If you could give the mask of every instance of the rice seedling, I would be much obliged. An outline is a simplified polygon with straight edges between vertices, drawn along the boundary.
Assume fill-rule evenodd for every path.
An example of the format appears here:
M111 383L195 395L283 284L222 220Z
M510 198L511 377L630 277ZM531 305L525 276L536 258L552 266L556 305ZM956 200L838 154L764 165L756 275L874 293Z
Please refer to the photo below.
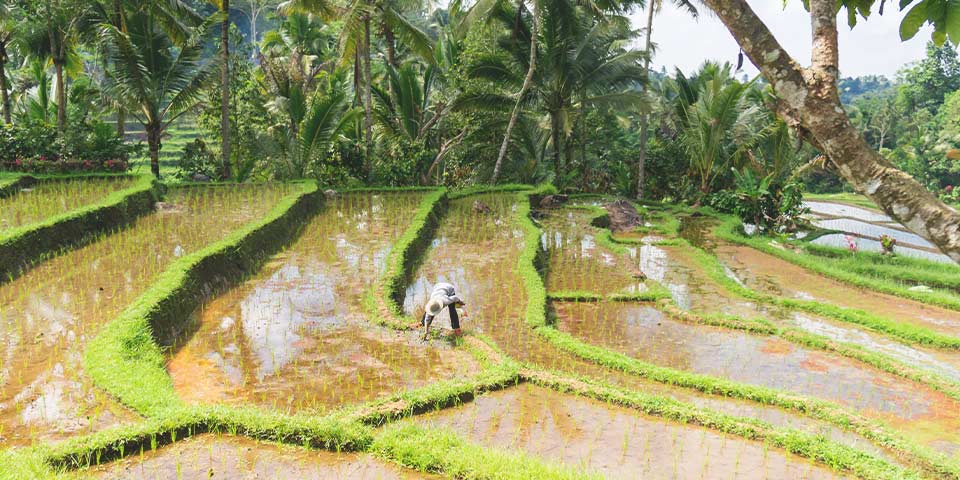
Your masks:
M136 182L137 177L130 176L100 177L42 181L5 198L0 198L0 236L10 230L38 222L46 218L67 212L102 199L113 193L130 187Z

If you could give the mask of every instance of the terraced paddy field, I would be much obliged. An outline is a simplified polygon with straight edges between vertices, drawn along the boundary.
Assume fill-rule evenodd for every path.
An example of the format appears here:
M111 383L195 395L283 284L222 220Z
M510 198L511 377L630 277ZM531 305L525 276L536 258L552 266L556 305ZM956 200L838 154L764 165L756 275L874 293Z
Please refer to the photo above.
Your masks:
M556 208L538 208L549 187L514 187L458 192L430 189L348 191L325 195L310 182L285 185L190 186L169 189L151 212L127 227L35 264L21 276L0 283L0 443L0 478L648 478L679 479L960 478L960 296L954 284L960 268L916 259L843 256L830 250L738 236L727 217L670 206L652 206L640 229L614 233L602 226L604 198L577 199ZM441 313L426 338L416 323L436 282L452 282L467 304L460 310L464 336L452 336L447 312ZM840 265L861 265L863 282L837 273ZM24 198L1 200L31 211Z

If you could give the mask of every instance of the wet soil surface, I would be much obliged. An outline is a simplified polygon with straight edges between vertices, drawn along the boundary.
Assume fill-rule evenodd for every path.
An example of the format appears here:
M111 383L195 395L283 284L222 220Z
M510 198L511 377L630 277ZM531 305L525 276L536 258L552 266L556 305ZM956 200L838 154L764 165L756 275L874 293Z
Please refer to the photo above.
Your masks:
M193 318L195 327L172 356L167 366L177 391L186 401L253 403L286 411L322 411L337 406L369 400L427 384L440 379L469 376L479 368L468 354L440 340L424 346L415 332L399 333L370 324L360 300L381 272L393 241L407 228L423 195L406 193L377 194L362 193L342 195L328 201L323 211L308 224L299 239L284 252L274 257L255 277L207 303Z
M717 255L736 275L739 279L752 289L791 298L812 299L845 307L865 310L871 313L902 322L921 326L952 335L960 335L960 313L902 298L858 288L819 275L791 263L748 247L726 245L717 250Z
M433 245L426 255L413 285L408 289L405 307L408 312L415 310L424 300L433 281L452 281L468 304L469 318L460 320L465 330L485 333L511 358L547 369L583 376L629 389L665 396L732 415L757 418L779 426L785 426L821 434L871 452L873 445L855 435L842 432L833 427L781 409L723 397L707 395L646 380L635 376L613 371L558 350L535 333L524 322L525 297L523 287L516 273L516 257L523 245L523 235L514 224L513 215L517 197L513 195L483 196L483 200L494 209L495 215L478 217L472 213L470 198L451 202L449 214L442 221ZM548 275L548 284L563 269L551 269ZM544 227L550 229L554 218L544 218ZM577 241L559 243L579 248ZM446 322L446 313L439 318Z
M952 262L947 256L942 254L933 244L908 230L882 212L839 202L807 201L803 205L811 209L811 223L822 228L842 231L853 237L859 249L880 252L882 248L879 241L881 235L887 235L897 240L896 253L948 263ZM813 239L812 243L840 248L847 248L846 235L832 234Z
M87 179L40 182L9 197L0 199L0 235L7 230L39 222L51 216L62 214L86 205L100 201L112 193L129 187L136 181L132 178L123 177L108 179Z
M155 277L175 260L221 238L246 222L263 215L291 190L287 186L244 186L238 187L173 189L168 194L167 202L171 208L142 217L130 227L40 264L19 278L0 287L0 445L21 445L40 439L56 439L67 435L92 431L129 420L135 417L94 387L82 371L82 357L85 343L96 334L99 327L111 320L151 285Z
M462 407L442 411L419 418L415 421L435 426L448 427L482 445L521 450L546 459L599 472L610 478L649 478L678 479L733 478L755 479L772 478L835 478L836 474L807 460L736 437L720 434L706 429L669 423L625 409L527 384L484 395Z
M336 453L259 442L239 437L200 435L154 451L150 451L108 464L92 468L86 471L91 478L108 479L268 479L339 479L360 480L373 479L396 480L430 479L439 477L405 469L364 454Z
M548 254L549 268L546 283L548 291L583 291L604 294L619 292L633 292L642 291L646 288L637 265L628 258L613 253L598 244L596 240L597 229L589 225L591 214L588 210L571 209L547 210L541 221L542 234L541 243Z

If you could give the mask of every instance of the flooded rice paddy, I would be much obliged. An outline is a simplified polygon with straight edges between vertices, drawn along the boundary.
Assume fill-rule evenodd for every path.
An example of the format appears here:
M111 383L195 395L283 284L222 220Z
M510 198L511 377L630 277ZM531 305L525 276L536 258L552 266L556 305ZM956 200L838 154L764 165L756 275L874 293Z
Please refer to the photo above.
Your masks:
M907 230L898 223L880 211L846 204L823 201L805 201L804 206L810 209L810 220L815 226L830 230L837 230L844 233L824 235L811 241L815 244L845 249L849 246L848 236L860 250L877 252L881 251L880 236L886 235L898 241L895 250L899 254L947 263L951 263L950 258L943 254L930 242Z
M90 479L129 479L134 478L146 480L186 479L276 479L411 480L441 478L405 469L364 454L326 452L260 442L240 437L220 436L208 434L193 437L153 451L149 451L108 464L92 468L87 472Z
M375 399L443 379L469 376L478 368L470 356L441 342L423 346L413 333L402 333L370 326L360 301L382 270L392 243L408 226L423 195L406 193L380 194L360 193L343 195L331 201L310 221L294 244L273 258L256 276L205 304L192 318L193 327L172 354L167 368L181 397L192 402L230 402L258 404L283 411L318 410Z
M62 214L86 205L95 203L103 200L112 193L132 186L137 180L133 177L117 177L115 178L45 181L40 182L13 195L0 199L0 237L7 230L35 223L52 216Z
M263 215L291 190L286 186L251 187L172 189L159 210L141 218L125 229L40 264L19 278L0 286L0 334L2 353L0 357L0 443L5 445L30 443L37 439L47 439L94 430L130 420L133 416L102 392L92 387L82 368L83 348L101 326L113 319L151 285L154 278L175 260L222 238L225 233Z
M532 385L522 385L508 390L487 394L464 406L427 415L417 421L428 425L450 428L483 445L522 451L550 460L600 473L610 479L711 479L715 478L770 479L794 478L817 479L842 478L830 471L809 461L736 437L720 434L703 428L676 425L592 400L563 394Z
M318 415L453 379L469 382L482 366L462 345L441 336L422 343L416 331L397 331L373 325L365 302L397 240L411 226L425 192L353 192L330 198L260 270L235 287L215 295L181 324L180 334L165 346L169 377L177 394L190 405L253 405L264 411ZM66 438L143 420L93 385L82 371L85 342L139 296L173 262L263 215L296 187L173 188L157 211L118 231L46 262L0 287L0 444L5 447ZM791 343L779 337L677 321L653 302L555 302L548 306L548 324L582 342L662 367L825 400L892 428L909 441L960 460L960 402L922 382L908 380L844 356ZM525 452L543 461L599 473L608 478L844 478L823 464L746 439L522 382L406 421L448 429L482 447ZM467 303L460 316L466 334L483 335L508 357L527 367L580 377L722 413L804 431L898 463L898 455L832 423L759 403L697 392L619 372L560 349L525 323L528 297L517 262L527 240L518 212L526 197L515 193L474 195L451 202L407 286L403 309L411 323L419 317L435 282L452 282ZM595 211L570 206L536 212L546 291L602 295L639 292L662 284L680 309L699 314L726 314L801 330L858 346L960 383L960 352L904 344L851 324L743 299L712 279L687 246L656 245L671 236L626 232L617 238L630 243L614 249L590 223ZM98 478L435 478L361 453L335 453L264 443L238 437L203 434L80 472ZM679 236L717 257L730 279L765 294L861 309L893 320L960 337L960 313L849 286L749 248L726 244L713 236L709 217L683 221ZM866 241L878 232L895 231L905 248L928 248L877 212L826 202L817 214L824 227L859 230ZM445 311L433 325L445 331L450 325ZM105 196L111 186L80 187Z

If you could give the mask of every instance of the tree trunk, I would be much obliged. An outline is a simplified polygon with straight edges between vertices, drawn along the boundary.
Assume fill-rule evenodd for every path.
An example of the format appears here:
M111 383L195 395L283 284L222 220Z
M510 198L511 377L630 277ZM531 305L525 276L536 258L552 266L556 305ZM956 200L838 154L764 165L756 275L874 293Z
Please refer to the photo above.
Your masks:
M645 163L647 151L649 116L647 112L641 116L640 123L640 129L639 148L637 162L637 187L636 200L643 200L645 192ZM649 81L649 65L651 60L652 50L652 29L656 11L657 1L650 0L648 6L645 43L644 76L641 86L641 93L646 94Z
M159 125L149 124L145 126L147 138L152 172L157 179L161 179L159 161L159 154L161 147L160 139L161 133Z
M229 29L230 25L229 14L229 0L222 0L222 9L225 17L221 25L221 59L222 63L221 70L221 134L222 138L221 149L222 175L223 179L230 179L232 176L231 167L230 146L230 136L231 132L230 125L230 110L231 96L230 92L229 45Z
M944 204L909 175L895 167L872 148L852 125L840 102L837 89L838 59L836 4L833 0L810 0L810 8L813 31L811 67L803 68L787 53L745 0L704 0L726 26L778 95L777 112L786 122L823 153L855 190L871 199L889 215L915 233L935 244L956 262L960 263L960 217L954 209Z
M11 101L9 95L9 90L6 75L5 67L7 60L7 56L5 43L0 43L0 98L0 105L2 105L2 111L5 124L11 124Z
M560 128L558 114L554 112L550 112L551 126L551 133L553 146L554 168L557 180L562 180L562 162L561 153Z
M66 96L64 74L63 63L59 61L54 62L56 78L56 82L57 122L57 130L60 135L64 134L66 126Z
M533 25L531 34L530 55L528 70L509 120L502 144L500 148L491 179L491 184L496 184L501 172L502 163L506 155L513 129L515 126L519 116L521 103L532 83L537 61L537 44L540 25L536 4L531 11Z
M363 58L364 62L364 114L365 146L364 173L367 180L369 180L371 172L372 140L372 106L371 47L370 20L368 17L364 22Z
M397 67L396 56L396 46L395 35L390 26L384 23L383 28L386 46L386 57L388 64L394 67Z
M125 136L125 125L126 113L124 107L118 107L116 114L116 129L117 135L122 141Z

